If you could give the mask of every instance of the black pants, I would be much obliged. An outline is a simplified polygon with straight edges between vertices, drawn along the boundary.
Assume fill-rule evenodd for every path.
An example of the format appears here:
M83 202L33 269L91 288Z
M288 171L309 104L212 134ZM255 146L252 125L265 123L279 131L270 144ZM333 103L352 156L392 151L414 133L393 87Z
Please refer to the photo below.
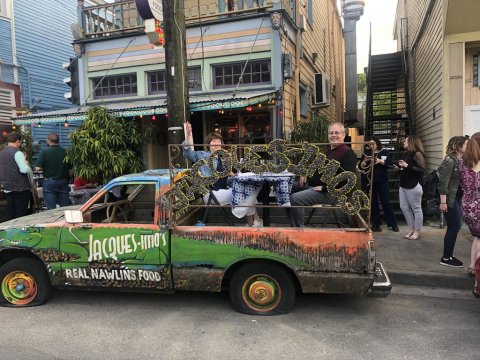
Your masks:
M397 224L393 210L389 200L389 187L388 182L380 182L378 183L373 183L372 195L371 214L371 221L373 227L379 227L381 224L381 218L379 206L379 200L380 200L388 227L396 227Z
M461 208L459 199L455 199L453 207L448 207L447 212L443 213L447 224L447 230L445 234L444 241L444 245L443 258L448 258L453 256L454 249L457 237L458 234L461 228Z
M10 220L27 215L30 198L31 193L29 189L24 191L17 191L5 193L6 198L7 202L7 216L6 220Z

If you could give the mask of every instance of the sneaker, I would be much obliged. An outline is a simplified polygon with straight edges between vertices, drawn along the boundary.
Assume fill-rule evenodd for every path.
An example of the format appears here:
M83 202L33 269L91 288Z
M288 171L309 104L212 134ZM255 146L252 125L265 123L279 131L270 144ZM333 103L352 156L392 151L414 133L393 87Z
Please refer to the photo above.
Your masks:
M256 228L263 227L263 220L261 219L259 220L254 220L254 223L253 221L252 227Z
M378 226L372 226L371 230L373 231L371 232L382 232L382 229Z
M459 260L454 257L450 257L446 259L442 257L440 261L440 265L446 266L459 268L463 267L463 263Z
M457 258L453 256L452 259L455 263L459 265L459 267L464 267L464 266L463 262L458 259Z
M393 232L399 232L399 230L398 226L393 226L392 229Z

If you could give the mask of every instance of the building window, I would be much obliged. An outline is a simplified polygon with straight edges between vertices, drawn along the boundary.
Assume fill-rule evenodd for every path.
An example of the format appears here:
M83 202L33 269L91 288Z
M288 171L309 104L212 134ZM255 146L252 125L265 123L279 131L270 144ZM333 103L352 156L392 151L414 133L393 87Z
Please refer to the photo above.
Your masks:
M313 0L308 0L307 13L308 21L309 19L310 24L313 24Z
M271 84L271 67L270 60L260 60L258 61L250 61L245 65L244 61L240 63L226 64L213 66L214 80L214 88L224 88L240 86L247 86L253 84ZM243 67L244 68L242 80L241 78Z
M94 91L94 99L111 98L130 96L134 96L137 95L137 83L136 74L128 74L126 75L113 76L98 78L93 78L92 80Z
M188 68L188 80L189 90L192 91L201 91L202 89L202 80L201 67L191 67L193 68Z
M148 95L161 94L166 92L166 75L165 70L154 72L147 72L148 91ZM190 91L201 91L202 89L201 67L193 67L188 69L188 85Z
M306 117L307 117L308 113L308 103L307 105L308 94L307 87L302 84L301 83L299 87L300 99L300 115Z
M148 89L148 94L151 95L163 93L167 92L166 91L166 77L165 70L161 70L163 71L151 72L147 73Z
M472 77L473 87L475 87L479 86L478 75L478 55L473 55L473 75Z

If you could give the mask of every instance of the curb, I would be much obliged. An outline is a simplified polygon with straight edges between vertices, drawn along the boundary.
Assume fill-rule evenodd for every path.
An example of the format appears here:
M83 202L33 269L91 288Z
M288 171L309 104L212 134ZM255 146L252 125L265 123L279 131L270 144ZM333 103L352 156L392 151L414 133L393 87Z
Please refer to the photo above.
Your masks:
M474 285L474 278L469 278L466 273L464 274L447 274L424 271L409 271L394 269L387 269L387 271L393 286L396 284L405 285L445 288L471 290Z

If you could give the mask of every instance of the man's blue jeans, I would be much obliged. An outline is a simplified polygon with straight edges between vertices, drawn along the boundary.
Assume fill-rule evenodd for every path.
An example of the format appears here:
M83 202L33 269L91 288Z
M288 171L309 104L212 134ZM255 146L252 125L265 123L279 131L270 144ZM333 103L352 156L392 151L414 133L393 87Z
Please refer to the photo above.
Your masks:
M44 201L46 205L48 210L55 209L57 204L61 207L67 206L71 205L69 194L68 179L44 179L43 184L43 191Z

